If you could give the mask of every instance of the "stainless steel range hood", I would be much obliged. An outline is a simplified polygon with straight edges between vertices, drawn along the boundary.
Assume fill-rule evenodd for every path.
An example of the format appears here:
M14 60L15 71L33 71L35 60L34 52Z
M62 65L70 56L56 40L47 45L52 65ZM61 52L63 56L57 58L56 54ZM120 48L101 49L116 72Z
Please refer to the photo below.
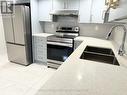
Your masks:
M71 10L67 9L64 9L60 10L55 10L50 13L50 15L61 16L78 16L79 12L78 10Z
M15 0L14 2L17 4L28 3L30 3L30 0Z

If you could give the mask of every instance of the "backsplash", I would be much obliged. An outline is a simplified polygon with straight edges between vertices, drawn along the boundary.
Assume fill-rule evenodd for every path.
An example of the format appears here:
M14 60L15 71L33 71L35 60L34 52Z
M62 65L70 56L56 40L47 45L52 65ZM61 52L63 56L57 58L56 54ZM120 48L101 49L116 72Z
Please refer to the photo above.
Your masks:
M77 17L65 16L58 16L57 18L57 22L40 22L42 28L45 33L51 33L55 34L56 28L59 26L67 26L65 27L74 26L78 26L78 21L77 23L78 19Z
M51 33L55 34L56 28L56 27L60 25L61 26L79 26L80 28L80 36L94 37L97 38L105 39L106 36L110 30L113 25L114 24L107 24L91 23L86 23L78 24L77 22L75 23L72 21L68 21L68 23L66 19L66 22L62 20L59 21L61 22L40 22L43 30L45 33ZM119 47L122 41L123 33L123 29L121 27L117 27L116 29L115 27L115 32L112 33L112 38ZM127 36L126 39L125 46L125 50L127 53Z
M105 39L106 36L112 26L112 24L102 24L92 23L90 24L79 24L80 28L80 35L83 36L93 37Z
M106 36L108 32L112 26L112 24L92 24L86 23L82 24L84 23L80 24L72 22L66 22L62 21L64 22L60 21L62 22L40 22L43 27L44 30L42 30L46 33L55 33L56 29L56 27L60 25L61 26L79 26L80 28L80 36L95 37L105 39Z

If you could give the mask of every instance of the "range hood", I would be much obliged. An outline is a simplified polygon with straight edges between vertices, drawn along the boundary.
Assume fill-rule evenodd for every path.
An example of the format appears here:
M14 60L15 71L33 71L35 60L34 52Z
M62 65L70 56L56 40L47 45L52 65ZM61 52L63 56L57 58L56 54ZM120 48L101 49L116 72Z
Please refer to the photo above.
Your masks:
M14 0L15 4L19 4L26 3L30 3L30 0Z
M71 10L67 9L63 9L61 10L55 10L50 13L50 15L61 16L78 16L79 15L79 11L77 10Z

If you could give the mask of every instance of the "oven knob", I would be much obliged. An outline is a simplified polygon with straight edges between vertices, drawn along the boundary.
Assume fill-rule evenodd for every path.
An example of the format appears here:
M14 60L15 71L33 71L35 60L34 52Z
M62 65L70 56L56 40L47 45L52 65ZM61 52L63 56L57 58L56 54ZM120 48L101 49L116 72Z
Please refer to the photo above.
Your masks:
M78 32L79 31L79 27L75 27L75 31Z

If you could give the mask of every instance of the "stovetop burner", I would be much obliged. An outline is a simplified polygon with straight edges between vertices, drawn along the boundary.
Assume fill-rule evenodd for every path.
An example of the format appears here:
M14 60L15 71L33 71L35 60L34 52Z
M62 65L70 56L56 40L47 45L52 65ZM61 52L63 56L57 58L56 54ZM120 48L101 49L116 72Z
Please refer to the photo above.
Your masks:
M74 38L78 36L79 34L79 27L68 27L70 28L66 27L58 27L55 35L49 36L47 40L50 41L58 42L62 42L73 43ZM69 32L66 31L68 31L69 29ZM70 30L70 29L71 29L72 30ZM61 33L61 31L62 31L62 32ZM72 33L72 31L73 31L73 32Z
M73 35L65 35L61 36L57 35L52 36L54 37L63 38L74 39L76 37Z

